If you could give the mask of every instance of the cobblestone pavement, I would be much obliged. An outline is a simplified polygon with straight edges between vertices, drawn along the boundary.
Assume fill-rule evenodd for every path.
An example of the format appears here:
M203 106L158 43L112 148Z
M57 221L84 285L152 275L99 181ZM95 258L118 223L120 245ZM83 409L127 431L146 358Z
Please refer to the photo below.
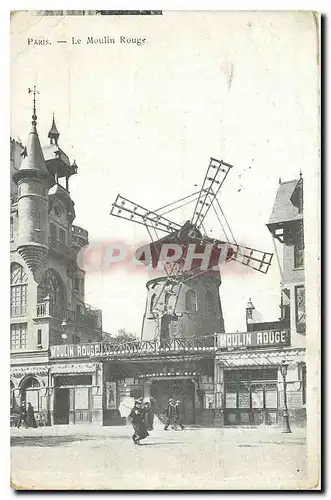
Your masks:
M11 429L11 452L12 486L19 489L242 489L285 488L292 489L312 487L313 483L307 483L307 450L304 429L293 429L292 434L282 434L279 428L225 428L221 429L203 428L186 428L182 431L164 430L159 423L146 440L142 441L141 446L135 446L132 441L132 429L130 425L119 427L74 426L58 426L34 429Z

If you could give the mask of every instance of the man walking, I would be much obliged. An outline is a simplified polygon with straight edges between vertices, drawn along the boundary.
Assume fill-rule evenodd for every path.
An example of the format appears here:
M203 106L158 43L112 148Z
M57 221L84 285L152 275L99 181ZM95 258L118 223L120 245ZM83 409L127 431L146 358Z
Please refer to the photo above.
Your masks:
M27 415L24 404L23 403L20 407L19 412L19 416L17 424L17 428L19 428L22 422L24 422L26 429L27 427Z
M167 422L164 428L164 430L168 430L169 425L171 424L173 428L174 424L175 410L175 403L172 397L171 399L169 399L168 405L164 412L167 418Z
M179 400L177 400L175 406L175 418L174 418L176 427L178 424L181 428L183 431L184 427L182 417L181 401Z

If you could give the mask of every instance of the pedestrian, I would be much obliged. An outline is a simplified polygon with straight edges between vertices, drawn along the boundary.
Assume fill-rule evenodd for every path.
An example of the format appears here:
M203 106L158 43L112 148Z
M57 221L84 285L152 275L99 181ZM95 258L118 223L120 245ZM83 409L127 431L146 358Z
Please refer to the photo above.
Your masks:
M151 430L153 430L154 420L155 415L157 411L156 404L156 402L154 398L152 397L150 397L150 426Z
M37 423L35 419L34 413L34 409L31 403L30 402L28 403L27 414L26 423L27 427L31 427L36 428L38 427Z
M142 398L138 398L135 402L134 406L129 415L130 420L131 419L134 430L134 433L132 437L134 444L140 445L140 439L144 439L149 436L146 426L145 421L145 412L142 406L143 402Z
M164 428L164 430L168 430L169 425L171 424L172 428L174 427L175 407L175 403L172 397L171 399L169 399L168 405L164 412L167 418L167 422Z
M143 409L145 414L145 423L147 430L148 431L154 430L153 429L153 427L151 419L151 406L149 402L145 400Z
M23 422L26 428L27 428L27 415L26 410L24 404L22 404L19 409L19 415L17 423L17 428L19 428L22 422Z
M179 400L176 401L175 410L175 416L174 418L176 426L179 425L183 431L184 428L182 416L181 401Z

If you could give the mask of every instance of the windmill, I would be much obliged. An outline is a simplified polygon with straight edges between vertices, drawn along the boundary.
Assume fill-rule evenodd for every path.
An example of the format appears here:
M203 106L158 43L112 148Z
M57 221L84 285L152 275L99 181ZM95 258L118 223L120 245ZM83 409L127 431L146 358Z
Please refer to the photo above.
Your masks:
M222 187L228 174L233 167L226 162L211 158L201 188L197 191L155 210L149 210L118 194L111 208L111 215L145 226L152 242L147 246L140 248L137 253L145 264L160 269L160 264L166 275L147 282L148 294L142 336L145 341L159 338L200 336L224 331L224 322L218 290L221 282L218 266L220 262L237 261L262 273L267 273L271 264L273 254L237 244L218 198ZM195 203L191 218L182 225L169 219L166 215L191 203ZM223 235L221 239L208 237L205 229L206 219L212 209L221 227ZM181 255L168 261L169 254L165 255L162 249L172 244L179 245L182 250ZM203 254L208 245L209 257L207 267L199 257L188 259L193 245L195 249L194 254ZM154 321L154 328L150 325ZM190 265L186 266L189 259ZM161 239L159 233L163 233Z

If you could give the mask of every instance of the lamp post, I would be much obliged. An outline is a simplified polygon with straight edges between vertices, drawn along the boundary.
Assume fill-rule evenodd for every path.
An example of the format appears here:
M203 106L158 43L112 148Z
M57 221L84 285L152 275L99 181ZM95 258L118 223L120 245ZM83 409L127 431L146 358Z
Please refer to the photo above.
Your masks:
M283 428L282 433L290 433L292 432L290 427L289 416L288 408L287 403L287 391L286 384L287 386L286 380L288 365L284 359L280 365L280 369L283 379L284 401L284 411L283 424Z

